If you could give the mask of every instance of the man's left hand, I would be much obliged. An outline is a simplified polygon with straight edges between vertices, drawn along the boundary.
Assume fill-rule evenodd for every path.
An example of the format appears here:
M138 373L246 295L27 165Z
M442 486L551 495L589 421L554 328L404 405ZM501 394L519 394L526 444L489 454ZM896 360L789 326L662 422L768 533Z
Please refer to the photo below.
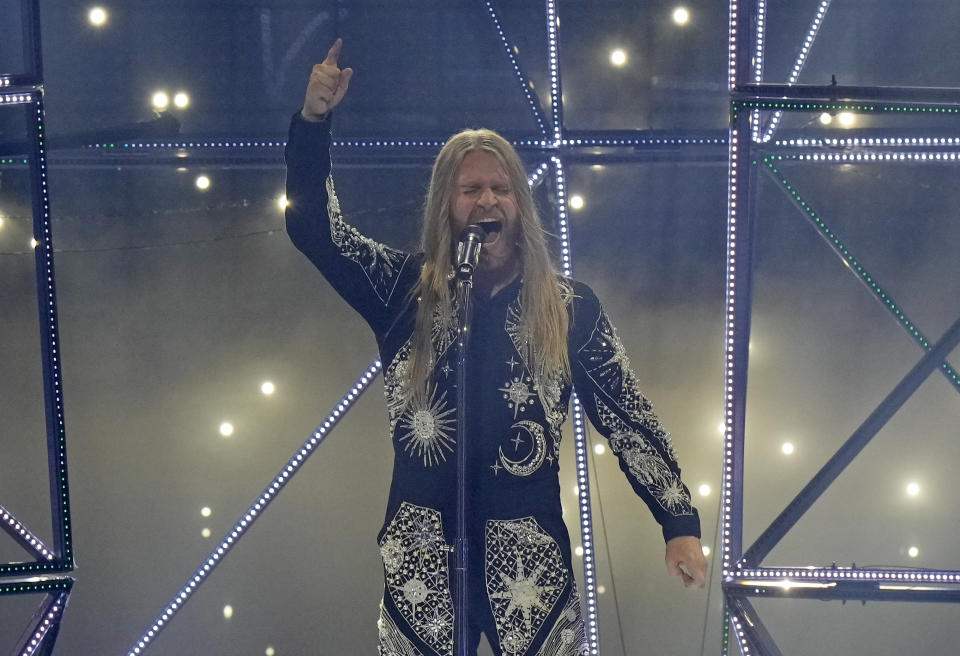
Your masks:
M702 546L698 538L691 536L680 536L672 539L666 543L666 551L665 560L668 573L672 576L678 576L682 578L685 587L695 586L702 589L705 585L707 561L703 554Z

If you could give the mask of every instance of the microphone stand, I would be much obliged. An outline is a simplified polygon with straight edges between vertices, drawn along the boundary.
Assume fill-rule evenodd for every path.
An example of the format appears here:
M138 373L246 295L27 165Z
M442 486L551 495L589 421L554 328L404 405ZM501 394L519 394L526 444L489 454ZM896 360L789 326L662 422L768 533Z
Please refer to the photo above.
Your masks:
M457 428L456 432L457 452L457 521L455 545L456 598L454 612L454 656L468 656L468 603L467 584L468 552L466 522L466 485L467 481L466 412L467 351L472 320L472 273L478 261L480 249L486 233L475 224L465 228L459 242L456 265L456 296L459 312L457 367Z

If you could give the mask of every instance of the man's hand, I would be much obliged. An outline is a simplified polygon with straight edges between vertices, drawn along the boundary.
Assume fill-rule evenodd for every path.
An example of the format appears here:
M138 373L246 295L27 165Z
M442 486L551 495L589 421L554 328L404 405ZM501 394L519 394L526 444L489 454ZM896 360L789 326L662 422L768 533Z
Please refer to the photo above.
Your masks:
M668 573L672 576L678 576L682 578L685 587L695 586L702 589L706 582L706 573L707 561L703 554L700 540L692 536L680 536L672 539L666 543L666 551L665 560Z
M353 68L339 69L338 60L342 47L342 39L338 38L329 50L326 59L313 67L309 80L301 113L302 117L309 121L316 122L322 120L331 110L339 104L346 92L353 73Z

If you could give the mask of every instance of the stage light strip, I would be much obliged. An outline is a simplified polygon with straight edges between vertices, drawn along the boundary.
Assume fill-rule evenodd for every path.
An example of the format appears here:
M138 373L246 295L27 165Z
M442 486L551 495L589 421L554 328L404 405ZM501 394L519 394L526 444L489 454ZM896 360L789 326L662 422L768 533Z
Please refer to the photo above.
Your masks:
M737 50L737 40L736 38L739 18L738 13L739 9L737 0L731 0L729 4L728 35L728 91L734 91L736 86Z
M761 579L766 586L778 585L780 587L788 586L799 587L811 585L811 581L822 582L830 582L850 580L876 582L885 581L960 584L960 571L948 570L885 569L863 569L839 568L831 566L819 568L761 568L741 569L730 581L744 585ZM774 583L772 579L777 579L781 583Z
M546 0L546 9L548 45L548 58L550 81L551 114L553 125L553 147L558 148L563 138L562 100L561 81L559 66L559 44L558 40L559 22L557 11L557 4L555 0Z
M543 138L547 138L548 134L545 116L537 98L531 92L532 86L520 67L515 55L515 51L508 41L494 4L489 0L483 0L495 28L519 82Z
M589 449L585 428L585 414L576 392L572 396L572 409L574 429L574 440L581 538L583 553L586 612L585 630L590 655L599 655L599 638L595 564L588 466ZM566 208L567 203L564 170L560 157L552 156L556 179L556 188L561 244L562 274L572 278L572 266L570 246L570 236Z
M788 84L795 84L805 64L807 58L832 0L822 0L809 29L788 80ZM762 139L764 143L768 142L772 137L779 124L783 111L776 111L769 120Z
M752 653L744 630L739 615L731 615L730 618L739 647L743 656L748 656Z
M12 93L10 94L0 94L0 104L24 104L34 101L34 93Z
M783 156L769 156L762 160L776 180L799 208L812 222L815 228L826 241L830 247L871 292L894 316L901 325L925 351L931 351L932 344L903 311L900 305L887 293L849 250L812 207L772 162L781 160ZM940 369L957 390L960 391L960 374L945 360L940 365Z
M0 505L0 522L2 522L4 528L24 549L34 552L41 560L54 561L54 554L47 546L24 525L7 509L2 505Z
M43 615L32 634L27 641L20 652L20 656L31 656L38 651L50 630L58 626L62 618L62 613L69 596L69 592L61 592L55 596L51 595L51 599L44 610Z
M381 360L376 359L365 371L350 390L289 461L223 539L159 615L151 626L128 652L126 656L139 656L151 645L158 635L230 551L282 489L300 469L309 457L368 387L382 368Z
M726 138L656 137L617 138L595 137L580 137L578 138L566 138L561 140L561 146L571 147L630 146L659 145L721 145L727 142Z
M541 182L545 175L549 170L549 165L545 162L541 162L538 166L527 178L527 182L531 189L533 188Z
M918 146L960 146L960 137L920 137L892 136L889 137L816 138L789 139L777 140L773 144L780 147L812 147L816 148L829 147Z
M844 153L793 153L776 157L780 159L816 162L867 162L906 161L942 162L957 161L960 157L957 152L898 152Z
M757 0L755 45L754 54L754 81L758 84L763 81L764 46L766 17L766 0ZM760 110L755 109L752 113L751 118L751 123L753 138L754 141L759 141L761 137L761 117Z

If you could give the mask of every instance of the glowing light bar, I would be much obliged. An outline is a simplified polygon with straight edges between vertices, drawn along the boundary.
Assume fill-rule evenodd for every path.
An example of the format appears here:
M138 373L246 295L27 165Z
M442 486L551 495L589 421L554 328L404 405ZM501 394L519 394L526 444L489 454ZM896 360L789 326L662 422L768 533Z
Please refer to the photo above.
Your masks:
M795 84L805 64L807 58L832 0L821 0L820 4L795 62L788 80L788 84ZM781 119L782 111L776 111L770 119L761 140L766 143L771 139Z
M784 155L783 159L808 161L813 162L871 162L894 161L925 161L929 162L944 161L956 161L960 156L957 152L932 152L928 151L916 152L910 152L894 151L896 152L842 153L805 153Z
M561 139L561 146L632 146L655 145L721 145L727 142L727 138L714 138L664 137L650 138L646 137L628 138L607 138L599 137L593 138L586 137L582 138Z
M34 100L33 94L27 93L15 93L11 94L0 94L0 104L21 104L35 101Z
M4 527L22 547L35 553L39 559L50 561L54 561L54 554L46 545L25 526L8 510L4 506L0 505L0 520L5 525Z
M555 0L546 0L548 46L548 58L550 81L550 92L553 127L553 137L554 147L558 146L562 140L562 103L561 84L559 66L559 51L558 36L559 22Z
M763 66L765 50L764 46L766 17L766 0L757 0L755 45L754 54L754 81L759 84L763 79ZM751 122L753 138L756 142L760 139L761 125L760 110L754 110L751 117Z
M20 652L20 656L31 656L36 652L51 629L58 627L61 619L62 612L69 594L68 592L62 592L52 598L50 602L44 610L42 618L37 625L33 633Z
M531 88L527 78L520 67L515 55L515 50L510 44L504 31L495 7L489 0L484 0L485 5L502 44L529 105L541 134L546 138L548 134L544 116L538 100L531 92Z
M960 137L917 137L891 136L889 137L860 137L838 138L811 138L778 140L774 142L776 146L787 147L863 147L886 146L960 146Z
M772 587L774 583L773 579L793 581L793 587L802 587L801 584L812 579L820 582L843 581L898 581L933 583L960 583L960 571L940 570L923 570L911 569L907 570L889 569L859 569L825 567L821 568L763 568L745 569L738 571L737 575L729 578L730 582L742 583L746 581L765 587Z
M139 656L151 645L157 636L225 557L282 489L300 469L308 458L367 388L382 368L381 361L377 358L364 372L351 389L294 455L223 539L164 609L151 626L128 652L126 656Z
M736 584L746 587L762 587L769 588L774 587L789 590L793 588L827 589L837 587L837 583L825 583L805 581L796 581L785 579L781 581L737 580Z

